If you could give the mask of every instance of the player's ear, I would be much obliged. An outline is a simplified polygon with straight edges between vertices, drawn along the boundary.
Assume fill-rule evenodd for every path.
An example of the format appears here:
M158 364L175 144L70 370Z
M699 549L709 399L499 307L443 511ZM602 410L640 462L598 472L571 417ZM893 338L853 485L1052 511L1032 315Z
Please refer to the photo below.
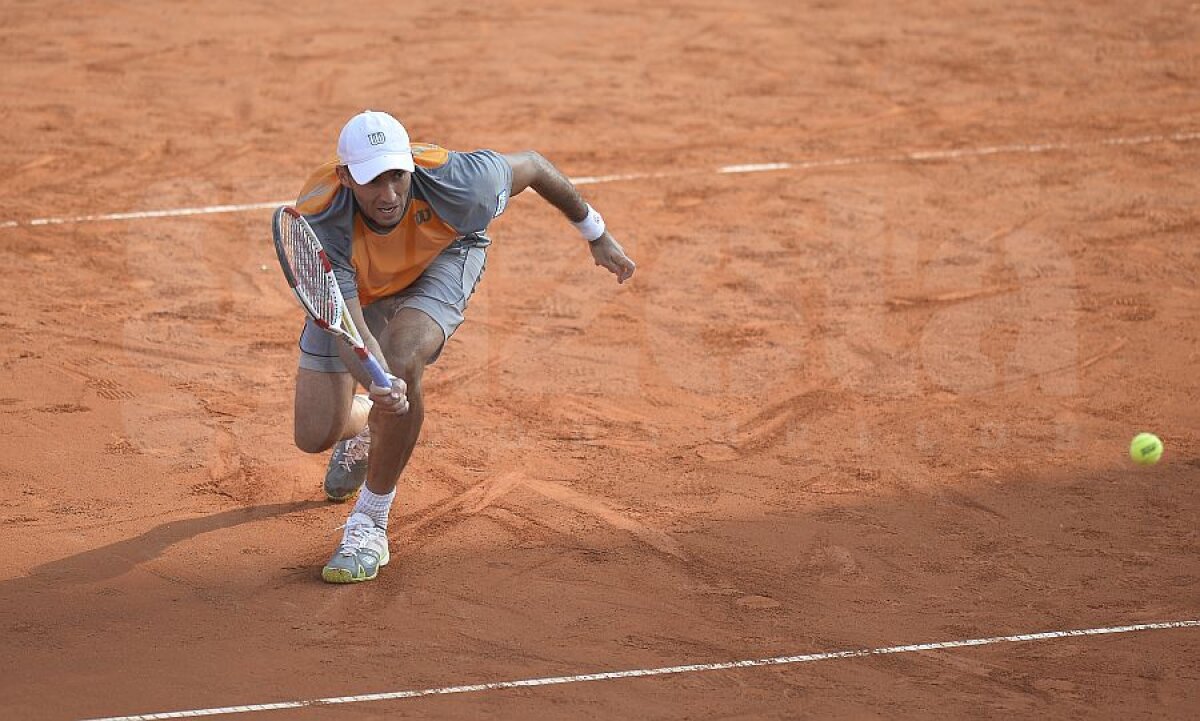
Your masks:
M342 186L352 190L353 187L347 166L339 165L334 168L339 181Z

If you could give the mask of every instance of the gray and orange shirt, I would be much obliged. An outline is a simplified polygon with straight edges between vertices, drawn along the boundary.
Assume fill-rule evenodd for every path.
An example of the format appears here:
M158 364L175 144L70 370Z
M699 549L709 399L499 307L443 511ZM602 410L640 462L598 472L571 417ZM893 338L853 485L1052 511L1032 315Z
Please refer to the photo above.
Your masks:
M512 179L512 169L500 154L486 149L463 154L427 144L411 144L415 168L412 177L412 199L399 223L388 231L378 233L355 208L354 193L340 184L336 175L337 159L325 163L310 176L299 195L296 208L305 216L325 248L344 297L357 297L363 306L408 287L441 252L458 239L472 237L482 244L489 242L485 232L492 219L500 215L507 205Z

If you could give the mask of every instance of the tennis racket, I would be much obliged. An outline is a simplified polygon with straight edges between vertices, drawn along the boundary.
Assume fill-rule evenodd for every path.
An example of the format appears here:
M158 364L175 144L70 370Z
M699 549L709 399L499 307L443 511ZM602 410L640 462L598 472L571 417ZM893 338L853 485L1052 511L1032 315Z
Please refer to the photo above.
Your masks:
M276 209L273 220L273 237L280 265L288 283L302 307L319 327L347 343L353 350L376 386L391 389L391 380L373 355L368 351L347 310L344 298L337 283L331 264L319 240L304 217L295 208L284 206Z

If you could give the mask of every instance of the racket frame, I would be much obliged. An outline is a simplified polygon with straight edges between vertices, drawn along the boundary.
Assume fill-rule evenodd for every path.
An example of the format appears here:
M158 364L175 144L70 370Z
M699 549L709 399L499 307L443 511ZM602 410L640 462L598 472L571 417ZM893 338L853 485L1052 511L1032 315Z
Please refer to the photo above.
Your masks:
M280 266L287 282L298 302L318 327L345 342L353 351L375 385L387 389L391 388L391 379L365 345L349 312L343 295L334 275L331 263L314 231L300 212L291 206L280 206L274 213L272 224L273 237ZM295 223L299 229L308 251L314 254L319 262L324 282L328 284L335 311L333 319L326 319L316 310L311 300L301 287L283 244L281 228L283 222Z

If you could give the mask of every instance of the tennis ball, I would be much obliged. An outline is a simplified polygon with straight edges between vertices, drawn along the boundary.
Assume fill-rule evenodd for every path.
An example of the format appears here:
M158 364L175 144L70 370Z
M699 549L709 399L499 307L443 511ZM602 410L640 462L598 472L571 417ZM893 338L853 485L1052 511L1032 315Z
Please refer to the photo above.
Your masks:
M1164 449L1162 441L1155 434L1143 432L1134 437L1131 443L1129 452L1132 460L1138 464L1149 465L1157 463L1160 459Z

